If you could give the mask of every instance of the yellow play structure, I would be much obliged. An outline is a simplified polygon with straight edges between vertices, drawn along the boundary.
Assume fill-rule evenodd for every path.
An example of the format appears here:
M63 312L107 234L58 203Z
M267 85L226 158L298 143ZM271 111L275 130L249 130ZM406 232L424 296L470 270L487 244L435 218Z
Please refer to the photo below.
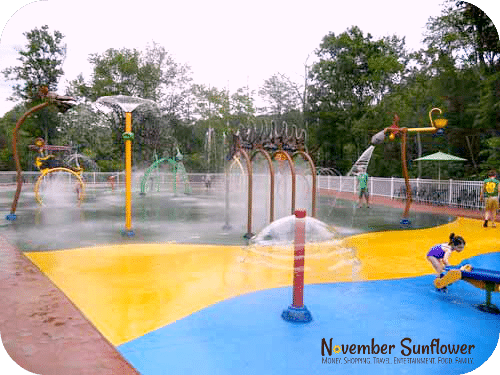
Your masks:
M77 186L75 187L79 203L83 201L85 194L85 185L81 176L83 169L80 167L73 167L67 166L53 155L48 153L50 151L71 151L70 147L62 146L46 145L44 140L41 138L36 138L34 145L30 145L30 149L35 150L40 154L35 159L35 164L41 173L36 182L34 187L35 197L38 203L42 206L43 202L40 192L40 187L42 183L47 177L50 178L52 174L63 173L68 173L77 180Z

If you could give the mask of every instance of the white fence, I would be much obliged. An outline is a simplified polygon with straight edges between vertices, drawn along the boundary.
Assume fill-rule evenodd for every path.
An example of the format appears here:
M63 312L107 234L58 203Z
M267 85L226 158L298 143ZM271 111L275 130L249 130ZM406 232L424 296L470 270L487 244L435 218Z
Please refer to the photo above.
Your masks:
M410 184L412 191L412 201L435 205L446 205L455 207L475 209L482 207L480 200L480 194L482 182L476 181L441 180L419 179L410 179ZM394 199L405 199L406 195L406 187L404 178L385 178L369 177L369 191L371 196L379 196ZM341 192L345 192L356 193L356 177L334 176L319 176L319 188Z
M82 177L87 187L92 189L109 188L110 186L108 179L111 175L115 177L115 186L125 185L125 172L83 172ZM190 173L188 176L190 186L195 193L207 188L206 181L207 174L203 173ZM172 172L162 172L150 175L150 180L154 179L154 188L158 185L172 186L174 178ZM15 188L17 175L15 171L0 171L0 186L7 188ZM210 174L210 188L223 190L224 174ZM32 171L22 171L23 184L35 184L40 175L40 172ZM141 182L144 175L144 171L135 171L133 174L133 190L141 190ZM178 179L177 185L180 186L183 181L181 180L182 176L179 172L177 175Z
M481 181L440 180L418 179L409 179L412 190L412 197L415 202L419 202L436 205L446 205L455 207L475 209L483 207L480 200ZM403 199L407 196L404 178L387 178L369 177L369 189L370 195L384 197L392 199ZM355 177L337 176L328 176L320 175L318 179L318 188L328 190L353 193L357 191ZM108 176L115 175L117 185L123 184L125 179L124 172L83 172L83 178L87 184L97 186L107 186ZM205 188L205 180L206 174L200 173L189 173L188 178L194 193L200 189ZM16 181L16 172L0 172L0 186L15 185ZM211 188L224 190L224 174L210 174ZM23 182L30 184L34 184L39 176L39 172L23 172ZM160 183L169 184L171 180L170 173L162 173ZM143 174L137 171L134 178L134 187L138 188Z

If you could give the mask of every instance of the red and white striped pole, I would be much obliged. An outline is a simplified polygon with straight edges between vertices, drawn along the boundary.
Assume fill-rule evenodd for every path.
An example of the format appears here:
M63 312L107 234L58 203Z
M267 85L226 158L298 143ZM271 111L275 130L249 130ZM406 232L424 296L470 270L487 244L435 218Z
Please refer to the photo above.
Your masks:
M292 306L296 308L302 308L303 306L304 273L305 240L305 224L306 210L295 210L295 227L294 250L294 263L293 286L293 302Z
M293 300L292 305L288 307L288 309L283 311L282 316L283 319L294 322L309 322L312 320L312 316L303 303L304 281L305 250L306 228L306 210L295 210L295 227L294 250L293 292Z

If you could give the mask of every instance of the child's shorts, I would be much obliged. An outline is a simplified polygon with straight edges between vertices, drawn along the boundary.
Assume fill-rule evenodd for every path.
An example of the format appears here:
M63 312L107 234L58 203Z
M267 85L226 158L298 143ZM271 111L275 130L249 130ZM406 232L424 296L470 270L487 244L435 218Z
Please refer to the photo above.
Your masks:
M498 197L488 197L486 200L485 206L485 210L488 211L494 211L498 210L499 206L499 204Z

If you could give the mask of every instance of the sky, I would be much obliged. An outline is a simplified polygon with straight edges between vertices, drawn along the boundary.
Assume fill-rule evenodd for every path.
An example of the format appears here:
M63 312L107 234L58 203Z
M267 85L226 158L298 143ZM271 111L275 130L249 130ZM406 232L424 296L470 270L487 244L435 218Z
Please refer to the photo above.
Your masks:
M63 94L67 83L81 73L88 82L93 69L88 60L90 54L101 54L108 49L135 48L142 51L154 42L164 47L172 56L176 62L190 65L194 82L235 92L239 88L248 86L250 90L258 91L266 79L277 73L286 74L293 82L304 83L305 64L310 65L315 59L315 51L328 33L333 32L337 35L356 25L366 34L370 33L375 38L393 35L406 38L407 47L412 50L420 49L427 20L441 14L443 0L424 0L404 2L400 0L360 1L316 0L299 1L293 0L255 0L248 2L229 0L178 0L174 2L151 0L130 1L100 0L70 1L54 0L9 0L0 5L0 71L17 64L18 50L26 45L24 33L46 24L52 32L56 29L66 36L63 40L67 45L67 55L63 67L65 74L59 84L59 93ZM12 94L12 81L6 81L2 73L0 77L0 117L15 105L5 99ZM500 14L491 0L474 0L494 19L500 19Z

